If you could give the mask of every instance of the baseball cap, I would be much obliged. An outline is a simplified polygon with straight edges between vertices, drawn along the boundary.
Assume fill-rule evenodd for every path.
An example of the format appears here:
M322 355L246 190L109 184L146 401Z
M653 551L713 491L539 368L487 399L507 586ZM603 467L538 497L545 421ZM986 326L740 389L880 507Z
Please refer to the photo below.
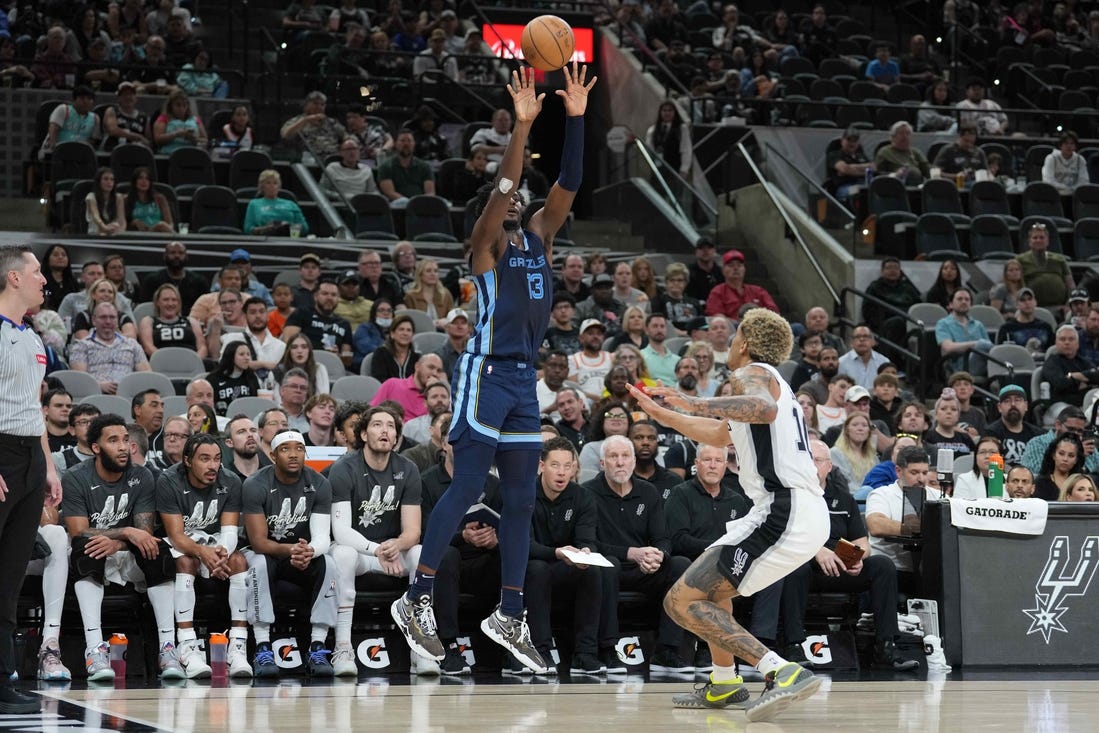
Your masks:
M727 264L731 261L736 260L741 262L745 262L745 256L740 250L733 249L724 253L722 258L723 264Z
M482 33L481 28L474 27L466 30L465 35L464 33L464 38L468 39L471 35L481 35Z
M439 28L434 29L429 36L429 40L433 40L440 39L446 40L446 32Z
M1026 400L1028 397L1026 390L1021 386L1017 384L1007 384L999 390L998 397L1001 401L1012 395L1020 395Z
M136 85L129 81L124 81L118 85L116 94L121 94L124 90L136 91Z
M313 253L305 253L300 256L299 261L299 265L304 263L308 261L312 261L319 265L321 264L321 259L317 254Z
M350 282L358 283L360 279L357 271L353 269L349 269L341 275L338 281L339 284Z
M580 333L582 334L586 332L589 328L596 327L606 332L606 328L602 322L596 319L587 319L581 324Z
M696 330L708 330L708 322L705 316L695 316L686 323L685 330L689 333Z
M973 384L975 381L972 375L965 371L960 371L951 374L948 379L947 384L948 387L953 387L957 382L964 381Z
M448 9L441 12L439 18L453 18L457 17L456 14L453 10Z
M450 324L457 319L462 318L469 321L468 313L462 308L452 308L447 314L445 321L446 324Z
M706 248L715 248L715 244L713 240L708 237L700 237L695 244L695 249Z
M854 403L864 399L869 399L870 397L868 390L860 385L855 385L848 389L845 394L845 401Z
M1016 300L1021 299L1024 295L1028 295L1031 297L1035 297L1035 293L1030 287L1024 287L1020 288L1016 295Z
M595 287L603 285L613 285L613 278L609 274L601 273L594 277L592 283L592 287Z
M234 249L230 254L229 259L230 262L237 262L239 261L250 262L250 255L248 251L242 248Z
M856 140L860 139L861 134L859 129L853 126L849 126L844 130L843 135L843 139L851 139Z
M1090 302L1090 297L1088 291L1082 288L1078 288L1071 291L1068 302L1070 303L1080 301Z

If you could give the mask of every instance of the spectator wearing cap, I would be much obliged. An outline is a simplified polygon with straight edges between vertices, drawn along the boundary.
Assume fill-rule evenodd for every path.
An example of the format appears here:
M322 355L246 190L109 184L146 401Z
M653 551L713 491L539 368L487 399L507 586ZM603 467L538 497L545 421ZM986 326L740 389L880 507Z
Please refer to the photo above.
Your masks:
M438 80L427 72L440 72L452 81L458 81L459 77L457 59L447 50L448 38L446 31L441 28L435 28L428 37L427 48L416 55L413 64L413 78L425 84L435 84Z
M983 409L972 404L972 399L975 393L975 381L972 375L967 372L962 371L950 375L947 380L947 386L954 389L959 405L959 426L967 432L974 441L986 432L987 422Z
M465 31L461 47L455 53L459 55L459 72L461 80L464 84L477 84L481 85L496 83L499 77L494 55L491 49L484 41L482 32L479 28L471 27Z
M964 173L966 181L973 181L976 176L976 171L989 169L986 155L977 145L977 127L970 123L964 123L958 127L957 138L955 142L942 148L937 155L933 165L940 168L942 172L942 177L953 180L960 173Z
M848 127L841 138L839 147L826 154L826 169L828 176L824 186L840 201L850 200L853 187L865 184L867 171L876 169L864 151L860 141L860 131L853 127Z
M121 74L109 60L109 37L102 32L89 40L83 66L77 83L88 85L105 92L113 92L117 90L118 84L121 79Z
M593 403L601 400L604 386L604 378L610 370L613 364L612 355L601 348L606 336L606 328L599 319L589 318L580 324L580 340L581 350L569 357L569 381L576 383L587 398Z
M312 308L314 301L314 294L321 276L321 261L319 256L314 253L304 253L299 259L299 282L293 289L293 308L297 310Z
M149 116L137 107L137 88L132 82L124 81L117 88L117 103L108 107L104 112L102 124L105 133L104 150L111 150L118 145L127 142L136 143L150 146L151 135L149 125Z
M455 365L459 355L464 351L470 335L469 313L460 308L453 308L446 315L443 328L447 336L447 341L434 352L442 360L444 377L448 376L453 374Z
M345 115L346 125L349 136L358 142L360 147L360 154L363 159L376 163L394 147L394 139L384 124L376 119L368 120L361 108L350 108Z
M1088 311L1083 321L1083 326L1077 326L1080 341L1079 354L1093 363L1099 363L1099 307L1089 305Z
M363 297L360 292L360 280L356 270L347 270L340 275L337 281L339 293L339 301L335 310L335 315L345 319L350 325L353 333L362 324L368 321L373 302Z
M906 173L902 181L907 185L920 185L930 174L930 165L923 153L911 145L912 127L907 121L901 120L894 123L890 128L890 144L882 146L878 151L875 158L875 171L880 174L899 174L902 170Z
M954 294L951 300L951 311L949 315L939 320L935 326L936 340L940 347L944 367L951 373L964 370L968 359L970 373L985 375L987 368L986 360L978 355L989 352L992 345L985 326L979 321L968 317L972 302L972 295L966 287L960 287Z
M275 305L270 291L252 272L250 253L241 247L230 252L229 262L240 270L242 279L242 291L248 296L262 299L269 308ZM215 284L213 288L215 291L219 288L219 284Z
M347 132L340 123L325 114L327 98L322 92L314 91L305 96L303 107L303 112L287 121L282 127L280 132L282 140L297 146L303 154L308 152L322 162L327 156L338 154L340 142L347 137Z
M352 136L341 141L339 149L340 160L329 163L325 168L321 183L323 188L333 197L341 196L348 200L357 194L378 192L372 169L361 163L361 144Z
M40 149L39 159L44 160L46 155L50 155L57 145L64 142L77 141L93 144L102 136L99 117L93 112L95 100L94 94L88 86L79 86L72 90L72 102L58 105L50 115L47 134Z
M1026 234L1028 251L1016 257L1022 268L1023 280L1034 293L1038 306L1060 310L1066 302L1071 291L1075 289L1075 284L1067 261L1062 255L1048 251L1051 235L1045 223L1038 221L1032 223Z
M836 419L832 418L832 423L826 430L822 424L822 440L831 448L843 431L843 427L847 419L855 414L865 414L870 421L870 433L868 440L871 447L880 454L888 454L892 449L894 439L889 425L882 421L871 416L871 393L860 385L852 385L843 392L843 414ZM848 375L840 374L833 380L849 384L851 379ZM840 392L837 386L836 393Z
M868 324L859 324L853 329L850 343L851 349L841 356L839 362L839 370L849 375L854 379L856 384L868 390L872 389L879 368L882 364L890 362L888 358L874 349L876 345L876 339Z
M258 177L259 196L249 201L243 227L246 234L265 236L285 236L292 235L294 225L299 227L301 235L308 234L309 228L302 211L296 202L279 196L281 185L281 176L275 169L268 169L261 172Z
M1089 389L1099 383L1099 371L1094 363L1085 359L1079 355L1079 337L1075 328L1068 324L1062 324L1055 333L1055 352L1047 357L1041 368L1041 381L1050 383L1050 398L1055 402L1081 407L1084 396Z
M614 336L621 332L623 319L626 306L613 297L614 282L612 277L604 272L593 277L590 289L590 296L577 305L574 317L574 321L582 324L589 320L595 320L601 323L607 335Z
M956 104L957 109L963 110L959 120L961 124L975 124L980 135L1007 135L1009 123L1007 116L1002 111L1000 105L990 99L985 98L985 84L980 78L974 77L968 81L966 89L966 98Z
M706 237L700 237L695 244L695 261L688 266L688 283L685 294L705 304L711 291L723 281L722 273L715 260L716 249L714 241Z
M1017 309L1013 318L1004 322L998 330L998 339L1000 343L1013 343L1025 347L1036 356L1044 357L1045 351L1054 343L1054 332L1052 327L1045 321L1036 316L1037 301L1031 287L1022 287L1016 294Z
M1085 322L1090 308L1090 296L1088 290L1084 288L1076 288L1070 292L1067 308L1065 315L1065 322L1071 324L1079 330Z
M724 315L735 321L739 319L740 309L747 304L764 307L777 313L778 309L773 299L766 289L759 286L744 283L746 270L744 253L732 248L722 256L724 282L712 289L706 302L706 312L707 316Z
M1039 427L1025 421L1028 408L1028 395L1024 388L1016 384L1007 384L999 390L997 406L1000 418L987 426L984 432L997 438L1000 442L1005 464L1021 464L1029 441L1043 432Z
M437 29L441 29L445 34L446 39L445 50L448 54L457 55L464 53L465 40L465 36L461 31L461 24L454 10L448 8L440 13L437 22Z

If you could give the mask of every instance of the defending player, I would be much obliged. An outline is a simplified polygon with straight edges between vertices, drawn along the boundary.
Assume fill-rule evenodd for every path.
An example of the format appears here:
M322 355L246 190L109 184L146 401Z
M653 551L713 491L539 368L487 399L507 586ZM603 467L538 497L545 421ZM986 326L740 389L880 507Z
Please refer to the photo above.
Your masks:
M810 697L822 682L795 662L788 662L764 646L733 619L730 603L737 596L748 596L778 580L812 558L829 536L829 516L818 482L800 406L775 367L790 355L793 334L784 318L760 307L745 314L730 346L728 365L733 372L734 397L692 398L665 387L649 388L646 393L630 387L641 408L657 421L701 443L720 446L733 442L740 460L740 482L755 504L749 514L728 524L727 533L701 554L666 594L664 608L677 623L710 643L714 665L708 684L674 700L679 707L744 707L749 721L769 720L793 702ZM766 678L762 695L748 703L749 695L735 669L734 655L752 663ZM684 415L657 403L662 397L664 404L693 414Z
M493 185L481 188L477 204L481 210L471 236L471 270L478 292L479 314L474 333L457 362L454 377L454 413L449 434L456 460L452 484L433 511L423 539L420 562L408 593L392 605L392 615L415 653L441 661L446 652L438 637L431 604L435 571L464 514L484 489L485 478L495 459L503 498L499 537L502 583L500 607L481 623L482 631L534 672L542 673L547 666L531 643L526 623L522 590L530 543L530 525L541 444L535 362L548 323L552 302L551 241L567 217L581 181L583 158L583 117L595 78L585 84L587 68L565 67L565 89L555 92L562 97L567 117L560 176L548 194L545 206L532 216L526 230L520 228L523 200L517 191L525 145L546 94L536 94L533 69L515 72L508 89L513 99L516 123Z

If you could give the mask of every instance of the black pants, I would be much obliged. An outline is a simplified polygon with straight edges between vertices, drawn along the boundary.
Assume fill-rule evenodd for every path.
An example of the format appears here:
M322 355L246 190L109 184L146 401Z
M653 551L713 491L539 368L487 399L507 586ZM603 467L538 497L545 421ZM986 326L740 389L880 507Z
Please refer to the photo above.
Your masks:
M788 575L784 580L782 599L782 611L784 631L787 643L800 642L806 638L804 623L808 594L812 590L831 592L860 592L868 590L875 622L876 633L879 640L892 640L898 632L897 615L897 571L891 560L883 555L864 557L862 570L856 577L845 573L835 578L824 575L815 561L810 561Z
M126 549L131 552L137 565L144 575L146 587L151 587L175 581L175 562L167 543L162 538L158 543L158 555L147 560L138 548L128 543ZM102 584L104 580L106 558L94 559L85 554L85 547L91 537L80 536L71 540L70 575L74 581L87 578Z
M43 507L46 478L46 465L40 436L30 437L0 435L0 471L7 488L6 500L0 503L0 686L10 686L10 674L17 669L13 640L16 623L18 597L33 548Z
M614 647L619 637L618 612L619 590L639 592L649 596L661 609L658 636L658 643L678 648L684 637L684 630L675 623L663 609L663 598L667 591L687 569L691 562L688 558L680 556L668 557L655 574L644 574L636 563L629 561L622 563L616 559L608 557L617 567L605 569L601 576L603 581L600 619L598 636L600 648Z
M499 598L501 581L501 561L499 553L494 551L463 560L457 548L449 546L445 551L437 569L434 583L433 604L439 638L448 641L456 638L460 634L458 617L459 595L461 591L483 597Z
M532 560L528 562L525 584L525 596L532 642L545 658L552 645L551 614L552 599L555 592L561 591L574 597L573 625L575 644L574 653L597 654L597 635L599 627L602 582L599 569L595 567L581 569L560 561Z

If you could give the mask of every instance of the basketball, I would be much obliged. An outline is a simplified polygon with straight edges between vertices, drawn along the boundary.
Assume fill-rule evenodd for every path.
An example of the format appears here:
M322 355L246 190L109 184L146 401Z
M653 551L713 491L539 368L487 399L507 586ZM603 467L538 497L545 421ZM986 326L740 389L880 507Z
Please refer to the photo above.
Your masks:
M575 45L574 33L568 23L555 15L543 15L533 19L524 28L521 39L521 47L524 58L529 65L543 71L553 71L564 67L573 56Z

